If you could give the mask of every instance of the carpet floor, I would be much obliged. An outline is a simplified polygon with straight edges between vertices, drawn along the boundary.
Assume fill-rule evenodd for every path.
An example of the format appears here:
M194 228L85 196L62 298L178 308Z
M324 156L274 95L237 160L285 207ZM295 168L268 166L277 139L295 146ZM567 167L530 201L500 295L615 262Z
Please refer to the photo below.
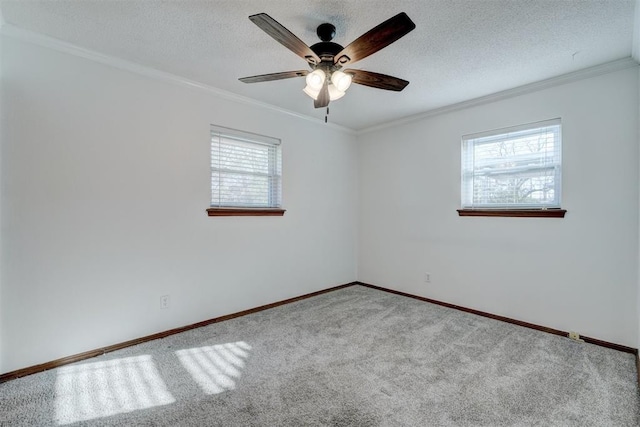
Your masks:
M104 426L512 426L638 426L639 398L634 355L587 344L357 285L271 309L142 344L85 361L0 384L0 426L100 425Z

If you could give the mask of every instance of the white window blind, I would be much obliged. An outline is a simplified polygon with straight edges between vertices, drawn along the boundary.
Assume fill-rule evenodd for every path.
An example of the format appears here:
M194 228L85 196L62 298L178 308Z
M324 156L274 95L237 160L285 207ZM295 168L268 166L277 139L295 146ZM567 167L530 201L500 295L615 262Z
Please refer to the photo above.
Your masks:
M277 208L281 206L281 152L279 139L249 133L217 126L211 126L211 207Z
M467 209L478 208L519 209L536 208L559 208L561 193L561 119L552 120L470 135L462 136L462 207Z

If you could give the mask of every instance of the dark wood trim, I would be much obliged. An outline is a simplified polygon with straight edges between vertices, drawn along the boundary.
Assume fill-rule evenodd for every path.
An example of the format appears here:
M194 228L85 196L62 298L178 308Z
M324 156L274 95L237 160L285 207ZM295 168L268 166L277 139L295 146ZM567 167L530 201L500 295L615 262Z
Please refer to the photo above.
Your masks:
M637 354L636 357L636 367L637 369L638 385L640 389L640 354Z
M283 216L286 210L278 208L240 208L218 207L211 207L207 209L208 216Z
M534 217L557 218L564 218L567 211L564 209L457 209L459 216L474 216L497 217Z
M189 325L131 340L70 356L65 357L41 364L5 373L0 375L0 383L52 369L65 365L88 359L128 347L163 338L190 330L258 312L306 299L319 295L352 286L357 285L358 281L349 283L314 292L238 312L203 321Z
M436 300L382 287L361 282L357 282L357 284L374 289L415 299L462 311L481 316L521 326L549 333L556 335L568 337L569 333L564 331L518 320L477 310L449 303ZM585 336L580 336L585 342L636 355L638 355L638 349Z
M581 335L580 338L586 342L592 344L612 349L632 354L638 355L638 349L636 348L601 340L599 339ZM566 332L566 336L568 336L568 332Z
M356 285L362 286L442 306L501 321L561 336L568 337L568 332L563 331L518 320L432 299L374 285L356 281L268 304L254 308L226 315L143 337L85 352L37 365L5 373L0 375L0 383L88 359L118 350L150 341L163 338L193 329L228 320L302 300L326 293ZM640 387L640 358L638 349L589 337L580 336L585 342L636 355L636 359L638 374L638 382Z

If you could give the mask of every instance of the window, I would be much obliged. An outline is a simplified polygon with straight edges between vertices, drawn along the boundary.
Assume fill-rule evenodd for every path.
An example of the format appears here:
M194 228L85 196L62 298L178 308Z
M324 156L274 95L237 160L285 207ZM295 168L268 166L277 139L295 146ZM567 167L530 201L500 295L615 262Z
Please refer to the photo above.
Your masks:
M283 215L284 211L281 207L281 158L280 139L254 134L217 126L211 126L211 204L208 210L209 216L252 215Z
M462 209L458 211L462 216L564 216L565 211L560 209L561 185L561 123L559 118L542 122L464 136L462 140Z

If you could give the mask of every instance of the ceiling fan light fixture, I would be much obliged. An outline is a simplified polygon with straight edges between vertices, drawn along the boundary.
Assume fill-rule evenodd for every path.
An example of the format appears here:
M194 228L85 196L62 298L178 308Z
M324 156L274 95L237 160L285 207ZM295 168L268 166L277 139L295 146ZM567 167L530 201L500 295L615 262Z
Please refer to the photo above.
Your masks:
M311 88L311 89L319 91L322 87L326 78L324 71L320 69L317 69L307 75L306 78L307 87Z
M338 99L339 99L345 95L345 92L340 90L333 84L329 84L328 87L329 97L330 101L334 101Z
M385 90L402 91L410 82L391 76L362 70L348 69L344 72L339 70L348 64L352 64L373 54L393 43L415 29L415 24L404 12L400 12L362 35L345 47L331 41L335 35L335 26L329 23L321 24L316 30L321 41L310 47L277 21L264 12L249 16L250 20L271 37L307 62L311 68L310 72L306 70L289 71L239 78L243 83L255 83L306 76L306 87L302 90L314 100L314 108L326 108L330 101L341 99L352 83L359 84Z
M345 92L349 88L352 82L352 77L351 75L338 70L333 72L331 76L331 81L338 91Z
M313 88L309 85L307 85L303 90L308 96L315 100L317 100L318 97L320 92L320 89L315 89Z

